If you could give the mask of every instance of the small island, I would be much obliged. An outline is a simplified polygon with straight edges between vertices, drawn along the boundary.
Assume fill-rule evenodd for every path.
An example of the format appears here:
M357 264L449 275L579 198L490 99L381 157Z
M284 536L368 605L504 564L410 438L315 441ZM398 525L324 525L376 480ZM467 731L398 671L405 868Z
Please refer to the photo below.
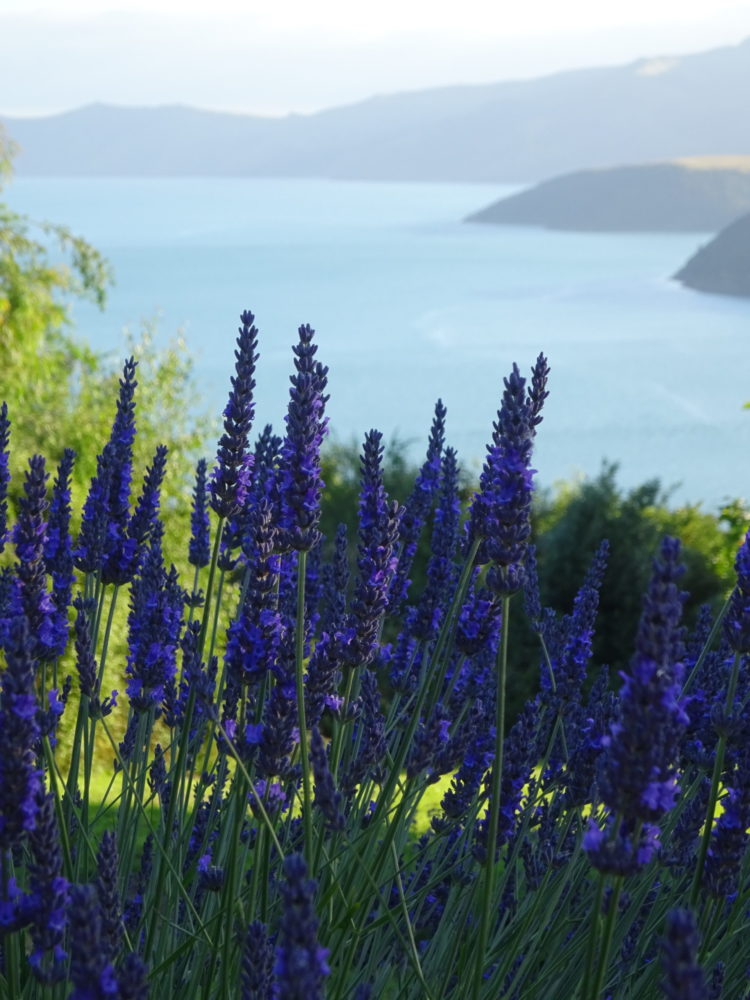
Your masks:
M725 228L713 239L694 254L673 278L685 285L698 291L731 296L750 297L750 212L737 219Z
M466 222L541 227L556 230L618 232L640 232L717 231L750 210L750 156L713 156L687 158L671 162L578 171L551 179L496 202L469 216Z

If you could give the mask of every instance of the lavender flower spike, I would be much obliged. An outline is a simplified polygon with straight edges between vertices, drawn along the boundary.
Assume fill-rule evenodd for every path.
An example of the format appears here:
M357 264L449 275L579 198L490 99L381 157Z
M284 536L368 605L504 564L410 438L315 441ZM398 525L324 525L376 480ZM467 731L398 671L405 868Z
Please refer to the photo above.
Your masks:
M530 517L533 471L530 467L533 441L545 392L547 368L544 356L540 355L532 374L532 386L527 394L526 383L515 364L511 373L504 381L505 388L500 409L494 427L493 437L480 478L480 487L471 506L470 539L480 541L476 562L494 564L488 576L488 584L498 595L510 595L523 586L525 553L530 535Z
M701 967L698 963L697 955L700 942L695 917L691 911L684 909L675 909L668 914L666 934L663 944L663 964L665 976L661 983L665 997L669 1000L708 1000L708 992Z
M8 418L7 405L4 401L0 407L0 554L4 549L7 533L7 511L8 507L7 496L8 485L10 481L9 460L10 422Z
M685 570L680 561L680 546L678 540L665 538L654 564L654 571L644 602L630 673L625 676L621 696L619 720L612 728L606 747L604 765L600 786L603 800L612 811L620 813L629 820L658 821L674 804L678 789L675 763L680 738L688 721L680 695L683 677L683 630L680 624L683 596L676 583Z
M26 832L34 829L37 810L37 795L40 788L40 772L36 769L34 747L39 737L39 728L37 720L37 700L35 694L35 664L32 654L33 642L28 633L28 626L25 617L20 617L13 623L6 655L6 667L2 674L0 694L0 850L11 848L20 844Z
M374 655L380 626L387 607L390 583L397 566L397 560L393 554L402 510L394 500L389 504L382 480L382 433L372 429L366 436L361 460L362 478L359 507L359 542L357 563L359 571L349 617L349 642L345 651L346 660L353 666L368 664Z
M211 508L221 517L230 517L242 507L247 491L250 468L249 433L254 414L253 393L255 387L254 372L258 356L256 352L258 331L254 324L254 315L248 310L241 314L241 324L235 352L236 364L236 374L231 378L232 386L224 413L224 431L219 442L216 464L212 473L209 488Z
M313 900L316 884L307 878L307 867L301 855L293 854L287 857L284 863L286 882L282 887L284 910L279 934L275 970L279 997L285 1000L324 1000L324 979L331 973L326 961L329 952L319 945L317 939L317 920L314 913Z
M294 348L296 373L291 377L290 399L286 419L286 434L282 448L279 490L282 547L299 551L309 551L319 539L320 499L323 488L320 466L320 448L327 429L327 419L323 414L328 397L324 393L327 383L327 368L314 359L318 347L311 342L315 331L308 325L299 327L299 342Z
M724 622L724 634L732 649L739 653L750 653L750 530L737 554L735 565L737 577L737 581Z
M196 468L196 481L193 496L193 505L191 515L191 536L189 546L189 563L197 567L205 567L210 562L210 530L207 501L206 486L207 464L206 459L199 459Z

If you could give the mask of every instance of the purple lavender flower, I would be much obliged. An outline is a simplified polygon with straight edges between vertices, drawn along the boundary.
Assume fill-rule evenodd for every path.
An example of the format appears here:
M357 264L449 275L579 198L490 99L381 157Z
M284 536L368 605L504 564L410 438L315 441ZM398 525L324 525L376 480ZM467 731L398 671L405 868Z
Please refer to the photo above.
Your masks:
M118 883L118 855L115 833L106 830L102 836L97 854L97 869L96 886L101 918L101 947L108 961L114 963L119 954L122 943L122 911Z
M75 986L68 1000L115 1000L118 996L118 986L114 971L102 946L101 931L101 912L98 904L96 889L91 885L76 885L71 889L69 915L71 949L71 960L70 977Z
M4 401L0 407L0 554L4 550L7 534L7 516L8 508L7 493L10 480L9 459L10 423L8 417L7 405Z
M123 579L130 580L137 571L143 547L148 539L158 515L160 507L160 492L166 470L168 450L165 445L157 445L152 462L147 468L143 482L142 489L127 527L127 538L123 547Z
M497 642L501 625L501 607L498 601L484 590L477 594L471 586L457 620L455 641L456 649L464 655L469 657L477 655L490 644Z
M625 820L619 822L613 817L609 817L602 830L594 819L590 819L588 827L583 839L583 848L592 866L602 873L619 876L626 876L636 873L646 866L657 854L659 846L659 829L654 824L644 823L640 828L637 839L631 823Z
M351 666L367 665L375 654L378 634L388 603L388 593L397 562L393 552L402 511L396 502L388 502L382 479L382 433L372 429L365 437L362 459L362 480L359 505L359 542L357 564L359 572L348 620L349 638L346 649L346 657Z
M620 716L607 741L600 786L603 800L613 812L618 812L628 819L655 822L674 805L678 789L675 765L679 743L688 720L681 697L683 674L683 630L680 625L683 597L676 582L685 570L680 561L680 546L678 540L666 538L662 543L643 606L630 673L625 676L620 698Z
M498 594L512 594L522 586L525 553L529 538L533 472L530 466L533 441L545 392L543 387L546 382L546 359L540 354L532 374L532 386L527 396L526 383L515 364L510 375L504 380L505 390L494 428L493 438L480 478L480 486L471 506L470 538L482 540L476 557L478 563L493 563L487 584Z
M247 560L247 586L244 599L237 615L228 630L225 662L227 675L239 690L244 686L257 684L272 667L277 658L282 626L281 617L276 607L276 589L279 579L279 559L274 553L274 527L272 521L272 510L267 500L263 499L252 509L243 546Z
M716 821L712 830L709 848L702 877L704 887L709 894L720 899L732 898L738 888L741 867L748 843L747 831L750 826L750 784L746 774L733 777L734 785L727 788L723 801L723 811Z
M149 993L148 982L148 968L137 954L130 952L123 960L118 970L117 981L119 993L118 1000L148 1000Z
M307 866L301 854L291 854L284 861L284 872L286 880L281 889L284 901L284 907L276 953L275 970L279 1000L323 1000L325 979L330 973L327 961L328 951L320 946L317 939L317 922L313 905L316 883L308 878Z
M389 602L393 608L397 608L406 599L410 583L408 576L416 553L419 537L439 484L441 459L445 434L445 419L447 411L441 400L437 399L425 461L419 471L411 493L406 501L399 526L398 565L391 587Z
M272 945L269 939L266 926L259 921L254 921L248 927L244 941L241 977L241 1000L274 1000L274 954Z
M318 727L314 726L311 731L310 748L310 757L313 771L315 788L314 803L323 816L327 829L334 831L341 830L345 827L345 820L341 810L342 800L342 794L337 790L329 768L327 751Z
M189 563L197 567L205 567L210 562L210 529L206 486L207 472L207 463L205 459L199 459L196 468L196 476L191 517L191 536L189 544Z
M731 647L736 653L750 653L750 530L737 554L735 564L737 579L737 583L731 597L730 605L724 620L724 634Z
M45 517L47 510L45 461L41 455L34 455L30 460L24 483L24 493L20 501L20 511L13 535L17 558L16 568L18 609L16 613L25 615L28 621L30 633L35 642L34 655L40 659L52 659L55 654L55 607L47 587L44 554L47 526Z
M381 701L377 678L373 671L367 668L362 671L360 695L361 703L361 713L355 725L352 740L357 749L347 771L340 780L341 790L348 799L353 795L358 785L368 777L379 783L384 777L384 765L387 749L385 729L385 719L381 710Z
M70 533L71 503L70 482L75 454L71 449L65 449L53 486L44 550L44 559L47 573L51 574L53 582L52 600L54 607L54 612L52 629L54 634L52 657L59 657L63 655L67 646L69 629L68 620L68 609L71 603L74 578L73 549Z
M319 539L320 499L323 488L320 466L320 448L327 429L327 420L324 416L324 410L328 397L324 393L327 383L327 368L314 359L318 347L312 343L314 331L309 325L299 326L299 343L293 347L296 373L291 376L290 398L286 420L286 432L282 449L279 482L281 548L302 551L310 550Z
M700 941L695 917L691 910L683 909L674 909L668 914L665 938L663 942L663 966L665 975L661 984L666 1000L708 1000L708 993L703 973L697 958Z
M129 649L126 671L129 678L127 688L131 704L137 713L153 707L159 707L163 698L165 686L174 678L176 671L176 654L182 622L183 591L178 582L177 572L173 566L168 572L164 569L161 545L162 525L156 520L141 570L132 585L128 625Z
M322 613L319 627L322 633L331 632L340 627L344 621L346 606L346 598L349 582L349 567L347 533L346 524L338 524L336 533L333 558L331 562L324 565L322 572L322 584L323 592L321 597Z
M37 823L28 836L33 861L29 864L30 892L24 905L27 917L31 919L32 950L29 959L35 979L46 985L51 985L62 980L65 976L67 956L63 947L66 919L65 914L67 902L68 882L62 875L62 858L53 795L45 795L41 784L37 792Z
M409 631L417 638L427 639L435 634L442 620L443 610L447 605L457 574L454 559L459 540L460 504L458 493L458 469L455 449L447 448L442 459L440 489L434 516L430 555L426 574L427 582L413 618L409 623Z
M107 503L107 533L102 571L102 582L122 585L132 577L132 544L128 540L128 529L130 517L130 498L133 470L133 445L136 433L134 396L137 385L135 374L137 363L131 358L125 362L118 395L117 409L110 437L105 449L109 454L109 475Z
M113 477L113 453L105 447L102 453L97 456L97 471L91 482L83 508L80 529L74 553L75 567L86 573L97 573L101 568L105 557L109 520L109 509L108 505L111 481Z
M542 670L542 685L545 692L545 698L553 707L567 710L579 704L581 689L586 678L587 667L592 651L594 628L599 601L599 593L607 562L609 543L605 540L600 545L574 601L573 612L564 625L562 648L558 655L553 651L552 662L556 686L554 694L550 691L551 680L547 671Z
M232 386L224 413L224 432L219 442L216 464L212 473L209 488L211 508L221 517L230 517L242 508L248 490L250 469L249 434L254 414L253 392L255 387L254 379L258 330L254 325L254 315L247 310L241 314L241 324L235 352L236 364L236 374L231 378Z
M12 624L9 644L6 650L6 667L2 674L0 693L0 850L9 849L20 844L26 832L34 829L38 807L37 798L40 787L40 773L36 767L34 749L39 738L38 707L35 692L35 662L33 656L34 643L29 634L26 618L20 617Z
M81 695L88 698L88 712L90 719L108 715L116 705L117 691L113 691L111 697L100 702L100 689L97 664L93 652L91 642L90 620L95 608L94 601L85 599L79 596L73 601L76 610L75 629L76 668L79 676L79 684Z

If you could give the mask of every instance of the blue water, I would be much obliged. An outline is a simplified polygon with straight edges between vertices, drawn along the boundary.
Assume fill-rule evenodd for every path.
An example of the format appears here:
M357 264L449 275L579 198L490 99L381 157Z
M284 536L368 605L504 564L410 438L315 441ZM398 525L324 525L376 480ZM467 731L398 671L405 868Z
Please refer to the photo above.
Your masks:
M122 329L156 318L163 342L181 332L194 356L199 386L195 406L216 415L224 406L239 312L247 307L255 311L261 336L256 421L281 424L287 396L292 344L298 324L309 321L318 331L319 357L330 366L330 416L334 435L346 441L373 426L412 442L415 457L423 448L435 398L442 397L448 408L448 437L468 467L478 470L502 389L502 379L514 361L526 370L541 349L551 362L550 394L534 457L541 485L598 471L604 458L620 462L620 483L631 487L655 476L674 489L673 500L699 502L711 510L729 496L750 496L750 414L741 408L750 397L750 301L702 295L682 289L668 278L709 234L576 234L460 224L462 217L506 192L502 188L476 185L379 184L288 180L17 179L5 194L14 209L68 224L103 251L114 266L117 281L103 316L91 307L76 307L77 330L96 350L123 355Z

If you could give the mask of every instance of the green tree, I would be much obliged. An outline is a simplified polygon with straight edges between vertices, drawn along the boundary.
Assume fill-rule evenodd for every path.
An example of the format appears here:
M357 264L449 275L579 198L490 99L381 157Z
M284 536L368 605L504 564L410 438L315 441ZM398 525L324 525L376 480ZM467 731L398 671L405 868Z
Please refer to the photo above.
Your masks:
M13 492L19 489L27 456L41 451L51 463L58 461L65 446L76 450L74 489L78 506L96 467L96 457L108 435L114 411L119 371L74 337L69 306L76 297L91 300L103 310L112 276L110 264L84 239L57 223L37 222L12 210L0 199L0 397L7 402L11 424ZM153 331L147 326L139 339L123 340L123 354L133 354L140 363L137 420L136 469L144 468L158 443L165 442L171 451L164 495L170 506L187 506L186 476L204 442L195 411L191 361L181 339L158 351L154 346ZM0 133L0 191L11 175L13 145Z

